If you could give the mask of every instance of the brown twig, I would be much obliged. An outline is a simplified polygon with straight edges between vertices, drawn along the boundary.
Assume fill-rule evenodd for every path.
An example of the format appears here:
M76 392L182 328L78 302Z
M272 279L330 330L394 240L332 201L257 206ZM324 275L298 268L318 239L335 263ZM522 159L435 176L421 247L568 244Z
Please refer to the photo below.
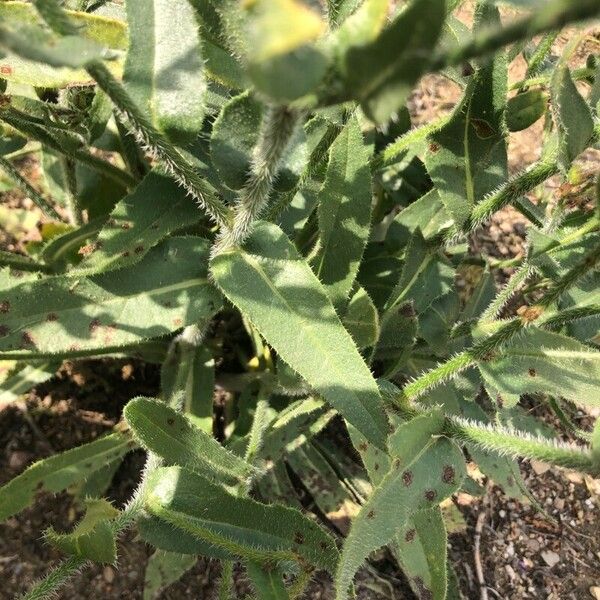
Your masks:
M486 517L486 510L482 510L477 519L474 538L474 561L477 578L480 589L480 600L489 600L488 591L487 586L485 582L483 568L481 560L480 549L481 534L482 532Z

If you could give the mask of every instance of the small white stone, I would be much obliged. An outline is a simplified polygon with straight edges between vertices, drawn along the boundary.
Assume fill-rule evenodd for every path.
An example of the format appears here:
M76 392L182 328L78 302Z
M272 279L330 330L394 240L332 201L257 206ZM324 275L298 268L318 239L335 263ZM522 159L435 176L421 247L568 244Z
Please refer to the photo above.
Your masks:
M545 551L541 553L543 559L550 568L554 567L554 566L560 562L560 558L558 554L552 551Z

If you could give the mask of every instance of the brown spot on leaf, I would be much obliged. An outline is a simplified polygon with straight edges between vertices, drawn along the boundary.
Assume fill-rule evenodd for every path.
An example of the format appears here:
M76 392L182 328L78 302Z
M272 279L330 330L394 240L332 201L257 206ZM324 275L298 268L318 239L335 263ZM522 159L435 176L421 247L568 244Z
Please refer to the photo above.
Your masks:
M530 377L536 377L537 375L537 373L535 369L533 368L529 368L528 373Z
M134 248L134 252L137 254L139 254L144 251L144 247L143 245L139 245Z
M407 318L411 318L416 316L416 313L413 304L409 302L400 307L399 312L400 315L405 317Z
M377 471L379 470L380 466L378 463L375 463L374 466L374 470Z
M470 63L466 62L462 65L462 73L463 77L468 77L474 74L474 72L475 72L473 67Z
M326 542L322 541L321 540L320 544L319 544L322 550L327 550L328 548L328 544Z
M402 479L404 483L405 486L409 486L411 485L413 480L413 476L412 471L408 470L402 474Z
M359 451L364 452L366 452L368 449L368 443L364 442L361 442L358 447Z
M10 310L10 302L7 300L3 300L5 301L0 302L0 313L2 313L4 314L9 312Z
M455 473L455 469L450 465L445 465L443 471L442 478L445 483L450 484L454 482Z
M370 510L367 515L368 520L369 519L373 519L375 515L375 514L374 510Z
M172 320L175 327L179 327L181 326L183 322L181 318L176 318Z
M89 255L99 248L99 244L97 243L90 243L79 248L78 253L80 255L84 256L84 257Z
M492 137L496 134L495 130L487 120L472 118L471 123L477 135L480 139L487 139Z
M405 535L405 541L408 542L412 542L414 539L416 534L416 530L414 528L409 530L408 530Z
M27 346L35 346L35 342L33 337L31 333L26 331L24 332L23 332L21 337L22 345Z
M9 328L3 325L0 325L0 337L4 337L8 335L10 331Z
M431 142L429 145L429 149L431 153L437 153L440 149L440 145L434 142Z
M424 495L427 500L431 502L431 501L435 500L436 496L436 494L435 490L426 490L425 494Z
M123 230L127 230L131 228L131 224L128 222L123 222L122 224L121 222L121 227Z
M303 534L299 531L296 531L294 534L294 542L299 545L305 544L304 543L304 538Z
M167 420L167 424L171 426L174 424L175 420L173 418L169 417Z
M52 322L57 321L59 317L58 316L57 314L52 312L47 314L46 319L48 322Z
M89 327L89 331L92 335L100 326L100 322L99 319L93 319L89 324L88 329Z
M521 319L523 323L529 323L533 322L539 318L544 312L544 308L540 306L531 306L523 305L517 309L517 314Z

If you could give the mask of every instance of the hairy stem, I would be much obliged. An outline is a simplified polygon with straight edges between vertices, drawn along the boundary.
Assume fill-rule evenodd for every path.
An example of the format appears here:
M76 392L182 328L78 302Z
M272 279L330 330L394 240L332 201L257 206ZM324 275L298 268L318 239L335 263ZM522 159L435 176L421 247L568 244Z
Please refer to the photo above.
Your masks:
M75 575L81 570L92 563L80 557L72 556L51 571L39 582L33 586L31 590L22 596L19 600L44 600L51 597ZM110 523L113 535L118 536L131 526L137 519L143 509L143 504L147 486L148 477L162 464L162 459L149 452L145 465L140 484L127 504L114 521Z
M233 571L234 565L233 561L225 560L221 561L222 566L220 580L218 590L218 600L230 600L233 596Z
M328 156L329 149L343 128L336 124L330 124L324 136L311 153L304 171L301 175L297 184L293 189L288 192L281 194L277 202L272 205L267 212L266 217L269 221L276 222L292 201L297 191L302 189L308 180Z
M436 71L442 70L447 67L459 65L471 59L487 55L515 42L532 38L537 35L556 30L562 29L565 25L593 18L600 14L600 5L597 0L553 0L545 5L543 9L515 21L500 29L490 29L474 36L471 40L456 48L440 51L433 60L429 70Z
M600 466L585 448L551 441L509 428L489 425L456 417L450 417L447 421L446 431L452 436L465 442L474 443L485 450L516 458L521 457L543 461L559 466L589 473L596 476L600 473Z
M96 61L88 65L87 70L90 75L110 98L114 104L122 121L126 124L139 144L156 158L161 165L196 201L219 226L227 226L229 219L229 211L214 188L199 175L191 163L154 128L131 98L122 84L116 80L103 63Z
M65 183L67 203L67 207L69 214L69 219L72 225L79 226L83 223L83 216L81 207L78 198L77 181L76 177L75 164L73 160L64 156L60 156L60 162Z
M90 562L78 557L71 557L61 563L41 580L36 583L30 590L21 596L19 600L44 600L51 597L72 577Z
M481 316L479 320L486 321L497 318L504 307L507 303L524 283L530 278L535 271L529 264L525 263L516 270L502 289L496 296Z
M39 193L17 170L10 161L6 160L4 157L0 157L0 167L6 174L40 209L44 214L53 219L60 220L60 217L50 202Z
M529 59L526 74L526 78L532 77L538 74L542 69L543 63L551 51L553 45L558 36L558 31L551 31L543 36L543 37L537 46L535 51Z
M134 178L125 171L98 157L79 147L67 148L63 147L45 128L24 119L7 111L2 111L0 118L13 128L28 138L32 138L60 154L68 157L81 163L111 179L120 185L126 188L131 188L135 186L136 182Z
M420 396L428 390L456 376L464 370L476 364L481 360L488 360L509 341L535 320L524 318L514 318L507 321L487 323L488 327L497 327L494 333L476 343L473 347L458 354L447 361L428 371L404 387L403 392L407 399L411 400ZM597 265L600 260L600 244L586 254L564 275L553 284L537 305L540 316L569 289ZM541 326L547 326L551 322L555 327L561 320L560 314L546 321L542 318L538 321ZM582 314L577 308L570 317ZM592 312L594 307L589 307Z
M268 109L263 121L260 138L254 150L248 180L237 201L232 225L223 229L215 245L214 253L218 253L242 244L250 233L252 225L260 216L267 204L282 159L295 131L301 114L285 106L273 106Z

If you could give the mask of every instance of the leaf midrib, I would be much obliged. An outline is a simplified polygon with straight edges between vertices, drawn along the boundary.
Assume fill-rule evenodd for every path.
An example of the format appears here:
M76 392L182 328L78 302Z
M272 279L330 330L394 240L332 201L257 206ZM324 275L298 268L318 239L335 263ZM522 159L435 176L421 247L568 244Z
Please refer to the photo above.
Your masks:
M329 360L319 336L315 336L314 331L310 326L306 328L306 322L296 310L292 308L288 301L274 285L258 260L254 256L244 252L234 251L233 254L236 254L246 263L257 272L273 293L273 295L281 301L289 312L297 316L305 333L316 346L324 358L326 363L332 365L336 374L339 378L344 374L339 371L338 363L333 363ZM355 391L349 391L349 394L362 406L365 411L371 418L372 422L376 429L378 428L369 411L361 401ZM342 337L345 332L352 347L354 343L340 322ZM331 307L334 318L335 314L333 307ZM312 274L312 271L307 271L308 275Z

